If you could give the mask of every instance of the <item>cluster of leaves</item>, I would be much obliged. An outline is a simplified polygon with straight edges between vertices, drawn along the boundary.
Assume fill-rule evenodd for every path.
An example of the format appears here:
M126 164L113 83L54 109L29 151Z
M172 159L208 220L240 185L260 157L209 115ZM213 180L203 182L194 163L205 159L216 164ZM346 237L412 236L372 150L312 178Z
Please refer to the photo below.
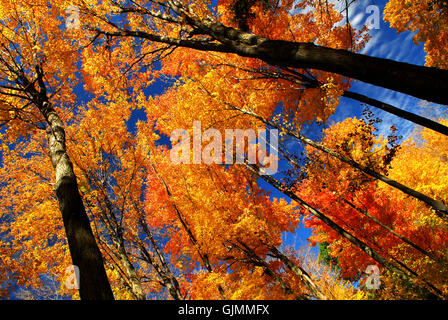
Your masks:
M397 30L397 32L408 31L416 32L414 39L415 43L423 42L427 53L426 60L426 65L446 69L448 68L447 60L448 54L447 49L448 39L448 29L447 25L448 19L448 7L446 1L442 0L407 1L397 0L391 0L386 4L384 19L389 22L391 26Z

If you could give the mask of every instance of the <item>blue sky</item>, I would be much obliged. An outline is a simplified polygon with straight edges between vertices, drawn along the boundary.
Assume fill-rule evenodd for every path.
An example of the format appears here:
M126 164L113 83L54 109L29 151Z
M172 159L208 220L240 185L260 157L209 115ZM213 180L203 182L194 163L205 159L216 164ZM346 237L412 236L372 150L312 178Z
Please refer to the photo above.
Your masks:
M362 53L372 56L390 59L397 61L420 65L424 65L425 61L425 55L423 44L415 45L412 39L414 34L410 32L405 32L398 34L395 29L391 29L388 23L383 20L382 12L387 1L357 0L351 7L349 18L354 27L360 27L364 25L371 14L370 12L366 13L366 8L370 5L377 5L380 9L380 29L370 29L370 34L372 37L365 48ZM352 86L351 90L377 99L395 106L420 115L435 118L440 115L436 112L430 112L430 108L438 105L434 104L429 105L425 101L409 96L371 85L366 84L359 82L354 82ZM371 110L384 121L378 127L380 133L386 133L392 124L396 125L401 135L408 137L415 126L412 123L372 107ZM352 115L360 116L362 109L358 103L347 98L343 98L339 107L331 118L334 121L340 121L346 117ZM335 1L339 3L343 1Z

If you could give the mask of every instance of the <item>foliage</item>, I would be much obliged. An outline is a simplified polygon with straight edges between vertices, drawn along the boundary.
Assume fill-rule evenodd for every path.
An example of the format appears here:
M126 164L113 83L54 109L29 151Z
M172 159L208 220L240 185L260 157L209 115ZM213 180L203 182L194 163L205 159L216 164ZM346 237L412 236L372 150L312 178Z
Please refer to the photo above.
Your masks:
M215 27L213 21L259 36L287 42L311 43L345 52L359 52L370 39L366 28L356 30L345 23L345 18L334 5L313 0L291 1L219 0L215 6L209 1L143 1L135 8L132 1L32 1L0 1L1 20L0 89L1 156L0 175L0 297L12 297L16 287L20 298L79 297L78 291L65 287L66 268L73 263L54 183L58 178L57 164L48 156L54 131L41 101L44 96L54 108L63 126L67 153L115 298L120 299L309 299L426 298L426 292L415 288L429 282L448 297L446 265L447 249L446 224L426 204L382 183L330 155L328 149L447 205L448 150L445 136L423 129L421 141L408 140L398 146L395 127L387 138L376 135L373 123L352 117L328 127L328 120L351 85L350 77L313 68L280 66L252 57L211 50L194 50L192 46L174 45L165 39L183 39L190 44L211 41L179 8L189 8L199 25ZM263 130L276 125L280 132L279 158L293 169L278 174L293 186L279 190L286 195L295 193L391 261L397 261L417 274L416 280L405 280L381 267L382 289L372 295L363 289L366 267L378 262L294 201L270 194L260 182L259 173L251 171L244 164L222 165L220 160L210 164L175 164L169 159L175 141L166 142L174 130L183 128L193 137L193 121L201 121L201 134L213 127L223 136L227 128ZM427 43L428 65L445 68L443 31L438 39L429 28L427 17L437 18L436 28L443 29L443 9L433 2L400 6L395 0L390 0L385 15L398 30L420 30L416 39ZM309 241L320 246L319 258L286 245L283 234L300 232L302 222L314 231ZM321 143L327 150L310 145L290 151L287 138L300 137L307 129L326 127ZM69 3L80 7L81 29L67 29L63 17ZM279 160L270 153L257 158L260 165ZM156 40L124 33L128 30L138 30L137 35L158 34ZM404 14L412 17L410 25L397 24ZM203 138L198 145L203 150L211 142ZM224 160L225 154L215 149L215 159ZM152 93L159 86L164 86L157 96ZM390 230L409 240L405 243ZM195 158L194 149L187 156ZM51 283L51 290L41 289ZM239 34L234 28L228 34Z
M307 168L308 178L302 182L298 188L300 195L325 212L331 217L373 247L386 253L389 258L400 261L425 279L439 288L446 294L446 274L445 269L447 254L446 224L435 216L426 206L393 189L386 185L366 178L349 168L339 166L330 171L335 175L328 175L328 167L334 165L324 154L313 154L313 161ZM417 189L425 188L426 193L445 201L442 195L446 194L444 169L445 161L440 158L446 148L446 137L428 130L422 130L423 139L419 146L409 140L402 144L393 158L387 171L388 177L406 182L410 186ZM334 138L341 134L349 139L339 146L354 158L357 156L370 161L368 165L382 167L381 160L387 152L382 138L375 138L372 127L356 119L347 119L340 123L336 124L326 130L323 140L326 145L332 144ZM344 278L355 280L361 278L365 280L367 276L364 272L367 266L376 263L370 257L315 218L309 218L306 224L314 229L311 239L314 243L328 243L329 256L338 259L341 274ZM395 276L384 269L382 280L385 288L378 297L390 299L399 298L424 298L423 293L418 293ZM436 261L425 255L402 241L365 215L366 212L382 223L408 239L421 248L437 257ZM361 131L354 129L360 122L365 129ZM343 132L359 132L353 135L347 135ZM325 176L321 169L325 167Z
M445 69L448 68L447 59L448 52L446 51L448 38L448 31L447 27L448 15L448 9L446 1L440 0L408 1L396 0L390 0L387 4L384 12L385 14L384 19L390 23L398 32L407 31L416 32L414 39L415 43L423 42L427 53L426 60L426 65Z

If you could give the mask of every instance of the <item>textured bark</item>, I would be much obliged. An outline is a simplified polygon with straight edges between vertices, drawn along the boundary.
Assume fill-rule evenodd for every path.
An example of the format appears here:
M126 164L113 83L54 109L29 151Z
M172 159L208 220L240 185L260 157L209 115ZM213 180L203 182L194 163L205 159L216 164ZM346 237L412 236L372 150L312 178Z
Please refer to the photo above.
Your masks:
M124 276L121 272L120 274L127 285L126 287L130 294L137 300L147 300L136 270L130 259L125 247L125 243L121 229L114 213L113 206L108 196L102 188L106 209L102 209L102 215L101 219L105 226L108 234L117 252L115 254L120 261L121 268L124 269ZM90 183L94 184L97 183L89 177L87 172L84 171L89 180Z
M442 104L448 104L448 71L435 68L419 66L387 59L368 56L351 52L346 50L334 49L315 45L311 43L304 43L270 39L243 32L215 23L199 23L195 20L189 23L196 23L196 27L211 35L228 48L239 55L260 59L270 64L284 67L299 68L311 68L336 73L368 83L407 94L426 100Z
M274 65L298 68L311 68L335 73L388 89L403 93L425 100L441 104L448 104L448 71L398 62L392 60L372 57L347 51L317 46L311 43L298 43L276 40L266 40L259 45L242 49L240 54L258 58Z
M140 238L139 243L140 250L143 255L145 260L151 265L152 265L159 276L161 280L159 283L166 288L171 296L176 300L185 300L181 293L179 284L177 280L170 270L165 261L157 245L156 245L155 249L160 261L161 261L162 265L156 262L154 258L151 255L146 249L144 244ZM152 241L153 239L151 234Z
M114 298L105 270L101 254L94 237L78 188L76 177L74 173L72 164L66 151L65 138L65 130L62 122L55 111L48 102L43 102L41 110L49 125L47 132L50 159L54 168L56 178L54 188L62 215L70 252L72 258L73 264L79 267L80 274L79 293L82 300L113 300Z
M102 221L105 226L116 252L112 253L119 259L120 263L114 262L117 268L125 271L120 273L122 280L125 284L127 291L137 300L147 300L143 290L136 270L130 260L125 248L124 241L122 234L119 230L119 226L112 210L112 206L106 194L104 194L107 210L110 214L107 214L103 211Z
M118 251L120 258L121 263L125 271L127 276L130 283L130 287L134 296L138 300L147 300L145 295L138 276L136 270L133 265L130 261L128 256L123 245L119 244Z

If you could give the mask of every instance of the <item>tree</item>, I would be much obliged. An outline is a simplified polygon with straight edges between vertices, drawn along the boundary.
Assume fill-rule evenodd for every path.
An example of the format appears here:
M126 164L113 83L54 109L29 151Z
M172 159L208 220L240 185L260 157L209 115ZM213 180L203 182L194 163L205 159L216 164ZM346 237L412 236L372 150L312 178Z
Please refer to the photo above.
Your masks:
M430 198L423 194L417 193L413 190L409 189L408 187L401 184L395 181L389 181L389 179L376 173L372 172L367 168L360 168L357 164L353 163L351 164L359 169L374 175L377 179L381 179L383 181L387 181L391 184L408 194L412 194L417 197L421 200L429 204L435 208L440 217L444 218L446 214L448 208L443 204ZM342 92L346 91L344 87L347 87L347 85L342 83L347 79L339 78L340 83L340 87L335 86L331 79L327 77L326 81L329 83L323 83L320 87L321 91L325 91L331 94L326 97L320 99L327 99L327 105L331 105L328 111L327 116L328 117L338 100L338 96L340 96ZM309 89L305 91L303 99L299 100L299 106L308 103L316 103L319 96L314 89L316 87L316 83L321 83L319 80L307 77L303 76L301 77L305 79L305 87ZM327 39L331 39L338 45L344 45L344 36L345 38L345 45L348 46L347 35L345 32L342 34L338 34L338 30L334 31L334 28L332 28L328 36L323 30L321 35L321 37L323 33L326 36L325 41L328 43L332 43ZM393 109L375 100L352 93L346 92L346 96L355 97L361 101L367 101L377 106L380 106L382 109L389 110ZM182 5L174 3L175 2L171 2L168 6L168 11L172 10L178 14L183 10ZM363 43L362 37L356 44L356 37L354 42L350 37L350 43L353 48L353 42L356 48L362 47ZM446 133L446 127L441 129L441 125L433 123L432 128L436 128L440 132ZM138 37L137 34L142 35L142 33L132 33L126 34L127 31L121 31L124 32L123 36ZM339 21L343 18L339 15L339 18L334 12L335 18L333 21L330 17L330 24L337 23L334 21ZM322 26L328 27L328 21L324 20L320 22L318 18L315 24L319 25L319 21ZM413 119L414 117L412 115L404 113L399 113L403 116L408 119ZM170 23L181 22L175 19L173 20L165 16L161 19L168 19ZM114 23L109 23L111 28L117 28L121 30L119 26ZM132 8L121 8L126 13L132 12ZM149 37L152 39L147 38L150 40L159 41L157 37L153 38ZM100 34L102 34L101 30L93 28ZM213 34L213 39L218 39L220 38ZM419 118L423 121L417 121L421 124L423 124L424 119ZM195 19L191 18L186 20L191 22ZM105 33L110 36L114 35L109 32ZM288 76L283 76L282 79L288 79ZM313 83L314 81L314 86L310 86L309 82ZM307 34L303 36L306 38L311 35ZM285 13L285 18L291 17ZM278 10L286 10L286 6L284 9L283 7ZM318 120L322 117L318 116L316 117ZM353 32L350 32L350 36L354 34ZM393 113L398 114L394 111L398 110L394 109ZM213 50L208 48L203 50ZM308 96L310 101L306 101ZM339 159L343 161L348 161L348 159L343 160ZM309 3L303 3L304 6ZM149 15L151 16L152 14L150 11ZM264 22L260 19L262 24ZM259 15L263 18L262 14ZM175 6L174 10L172 6ZM301 75L300 71L298 74ZM116 36L120 34L115 34ZM179 43L175 45L180 45ZM337 157L334 153L333 155ZM315 40L318 37L316 36ZM119 3L118 6L120 8ZM322 19L322 17L319 18ZM324 17L327 18L329 17ZM283 41L285 40L280 40ZM293 71L296 72L298 71ZM256 28L256 24L255 25Z
M30 134L35 134L38 129L46 130L49 154L55 176L54 189L62 216L73 263L80 268L80 294L85 299L113 299L101 256L94 238L78 189L72 163L67 153L65 127L54 105L61 107L74 102L72 94L74 63L70 59L74 57L69 49L70 43L65 41L58 28L58 23L54 18L48 25L45 21L48 15L55 17L60 13L56 10L44 6L42 11L27 11L27 5L9 3L2 6L3 16L2 24L0 66L2 71L1 84L2 106L2 122L7 124L7 142L13 143ZM46 33L43 24L52 29L54 34ZM57 47L56 52L50 52Z
M408 30L416 33L414 37L415 43L424 42L425 50L428 53L426 57L426 65L443 69L447 69L447 57L446 46L448 34L446 24L448 13L448 9L446 1L440 0L430 0L415 2L407 2L392 0L387 3L385 10L385 20L389 22L393 28L400 32Z
M341 42L338 46L327 42L315 44L314 34L308 32L308 36L301 41L294 40L289 33L275 33L268 36L261 27L263 23L262 19L270 16L254 9L261 19L253 22L252 33L240 31L225 23L231 23L224 14L223 23L216 19L216 15L225 10L226 2L211 10L204 2L183 4L177 1L169 1L162 3L155 1L148 1L138 5L116 3L109 9L103 5L94 4L95 10L86 5L79 4L83 11L96 22L87 28L94 31L99 35L118 37L132 37L152 42L164 43L170 47L184 47L202 51L225 52L258 59L271 65L284 68L311 68L331 72L415 96L422 99L442 104L448 103L444 96L445 85L448 75L446 71L434 68L424 67L361 55L347 50L341 50ZM310 22L301 20L300 15L289 15L288 11L292 6L292 1L284 1L274 7L277 15L281 15L287 21L286 26L291 26L301 22ZM318 1L303 1L295 7L301 10L308 6L318 9L322 4ZM317 19L326 19L327 27L339 19L333 16L327 17L322 8ZM121 23L107 18L107 15L118 15L125 20ZM164 26L163 30L151 30L151 25L160 25ZM348 42L347 33L343 32ZM346 28L341 26L340 32ZM182 31L178 37L178 30ZM304 14L306 20L308 15Z
M402 195L396 197L397 193L386 186L358 174L348 167L343 167L333 162L322 154L314 153L313 160L308 167L307 179L302 182L298 192L314 206L326 212L336 221L355 231L356 236L371 244L375 250L381 250L393 260L399 261L439 288L446 295L445 276L444 267L446 263L446 239L445 224L431 218L428 209ZM443 152L443 144L445 139L438 135L432 136L430 131L423 131L421 136L428 137L422 145L418 147L407 142L401 145L386 167L384 163L388 151L383 142L376 140L371 127L357 119L348 119L331 127L325 133L324 140L326 144L337 143L340 148L355 157L360 157L370 162L370 166L384 167L390 177L401 175L402 180L410 179L408 183L420 176L411 171L415 169L422 170L422 164L438 163L439 168L433 168L442 174L430 174L431 169L422 171L430 173L424 177L430 180L420 184L430 188L432 179L441 191L444 183L436 180L443 176L444 162L435 161L440 155L434 153L434 144L439 146L438 151ZM307 224L314 229L312 241L320 243L324 242L329 243L330 256L336 258L343 277L353 279L362 276L367 266L374 263L370 257L352 245L317 219L311 218ZM405 298L424 298L425 294L401 282L393 274L385 273L384 278L388 285L381 293L382 298L391 298L398 293ZM416 155L429 157L424 161L415 157ZM342 143L338 136L346 137ZM323 175L323 165L327 175ZM327 171L331 166L339 166ZM360 129L353 130L353 125ZM330 171L336 176L328 175ZM383 144L382 150L377 148Z

